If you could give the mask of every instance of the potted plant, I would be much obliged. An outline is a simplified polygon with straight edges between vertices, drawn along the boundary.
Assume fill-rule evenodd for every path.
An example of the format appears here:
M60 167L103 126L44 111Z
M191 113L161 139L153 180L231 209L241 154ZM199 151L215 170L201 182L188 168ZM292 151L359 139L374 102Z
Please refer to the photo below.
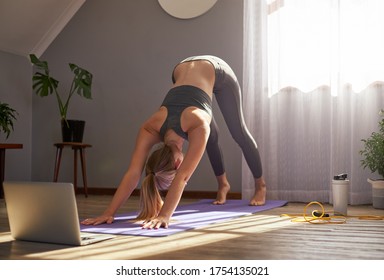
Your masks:
M382 109L379 114L383 116L379 123L379 131L372 133L369 138L361 140L364 144L364 149L359 152L363 157L361 163L364 169L366 168L370 169L372 173L376 172L380 175L380 179L367 179L372 184L373 202L373 207L375 208L384 209L384 110Z
M75 93L87 99L92 99L91 88L93 75L88 71L72 63L69 63L69 67L74 75L70 89L68 94L65 98L60 95L58 91L58 87L59 81L51 76L47 61L41 61L34 54L30 54L31 63L37 67L39 70L35 72L32 78L34 92L41 97L45 97L49 95L54 94L57 100L60 114L63 142L82 142L85 121L79 120L71 120L67 119L67 115L68 109L71 99Z
M16 116L18 113L6 103L4 103L0 102L0 130L4 132L6 135L6 139L8 138L10 134L13 130L13 121L17 120L16 119Z

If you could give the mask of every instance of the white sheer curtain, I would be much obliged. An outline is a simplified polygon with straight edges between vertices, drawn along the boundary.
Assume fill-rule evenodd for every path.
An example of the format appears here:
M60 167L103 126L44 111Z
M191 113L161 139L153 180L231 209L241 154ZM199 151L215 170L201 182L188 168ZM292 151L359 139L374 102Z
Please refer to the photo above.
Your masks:
M375 176L361 167L359 151L362 147L361 139L369 136L372 131L377 129L378 115L379 110L384 107L384 57L381 52L384 48L384 17L380 17L379 12L384 10L384 1L376 0L283 0L265 1L244 0L244 54L243 87L246 120L258 144L262 156L264 175L267 181L269 199L286 199L290 201L330 201L331 180L333 175L346 172L351 182L350 203L355 204L371 203L371 189L366 179ZM254 190L253 179L244 161L243 163L243 197L250 197Z

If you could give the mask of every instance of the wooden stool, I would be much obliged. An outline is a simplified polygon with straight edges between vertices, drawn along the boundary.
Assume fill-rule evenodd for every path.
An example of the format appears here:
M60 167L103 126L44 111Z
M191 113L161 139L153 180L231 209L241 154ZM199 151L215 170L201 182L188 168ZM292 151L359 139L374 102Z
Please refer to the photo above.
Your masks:
M64 147L71 147L74 151L74 184L75 192L77 192L77 151L81 152L80 153L81 166L82 170L83 184L85 196L86 197L88 196L87 179L86 172L85 149L92 146L89 144L70 142L64 142L62 143L56 143L53 145L57 148L56 153L54 176L53 182L57 182L59 173L60 165L61 161L62 151Z

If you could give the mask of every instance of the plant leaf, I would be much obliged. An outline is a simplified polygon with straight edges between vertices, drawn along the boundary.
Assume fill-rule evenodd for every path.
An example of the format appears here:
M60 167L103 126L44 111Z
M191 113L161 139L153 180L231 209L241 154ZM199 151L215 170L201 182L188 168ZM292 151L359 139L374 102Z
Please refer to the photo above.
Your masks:
M74 81L73 79L74 85L74 90L78 95L83 96L83 97L88 99L92 99L91 93L91 89L93 76L91 73L84 69L76 65L77 64L70 63L69 65L71 70L74 74Z
M33 86L33 88L36 94L42 97L47 96L53 93L58 86L58 81L51 77L41 73L42 72L36 72L32 78Z
M36 55L32 54L30 54L30 57L31 63L38 67L39 69L44 70L44 71L48 76L49 71L48 64L46 61L42 61L37 58Z
M35 54L30 54L30 59L31 61L38 69L43 70L43 73L38 71L34 74L32 78L34 92L41 97L47 96L51 94L56 91L59 82L55 79L50 76L49 73L48 63L46 61L42 61L37 58Z

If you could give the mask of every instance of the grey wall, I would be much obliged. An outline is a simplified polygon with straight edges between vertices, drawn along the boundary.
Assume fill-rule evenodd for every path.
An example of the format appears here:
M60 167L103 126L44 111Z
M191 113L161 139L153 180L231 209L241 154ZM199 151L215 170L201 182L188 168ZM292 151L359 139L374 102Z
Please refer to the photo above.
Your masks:
M127 167L134 147L135 137L141 123L158 108L171 83L171 73L175 64L185 57L198 54L213 54L221 57L231 65L242 81L242 53L243 1L221 0L207 13L195 19L181 20L170 16L163 11L156 0L115 0L111 1L94 0L87 1L41 57L50 63L52 74L61 81L62 93L67 93L71 75L67 63L73 62L91 71L94 75L93 101L82 99L77 96L73 98L68 117L72 119L86 119L86 129L83 141L94 145L87 153L88 169L88 182L91 187L116 187ZM53 96L42 99L33 95L33 161L40 164L32 164L32 179L37 180L52 180L55 152L53 143L61 140L59 117L56 100ZM234 192L241 192L241 152L230 136L218 108L214 102L214 113L221 129L221 141L228 173ZM187 190L216 190L216 181L206 156L205 156L188 185ZM72 152L68 150L64 155L59 181L72 181Z
M31 170L32 122L32 109L31 86L31 67L29 61L24 57L10 54L0 51L0 101L6 103L18 112L17 119L14 123L14 130L7 140L4 133L0 132L0 143L18 143L23 144L23 149L19 150L6 150L5 171L5 180L31 180Z

